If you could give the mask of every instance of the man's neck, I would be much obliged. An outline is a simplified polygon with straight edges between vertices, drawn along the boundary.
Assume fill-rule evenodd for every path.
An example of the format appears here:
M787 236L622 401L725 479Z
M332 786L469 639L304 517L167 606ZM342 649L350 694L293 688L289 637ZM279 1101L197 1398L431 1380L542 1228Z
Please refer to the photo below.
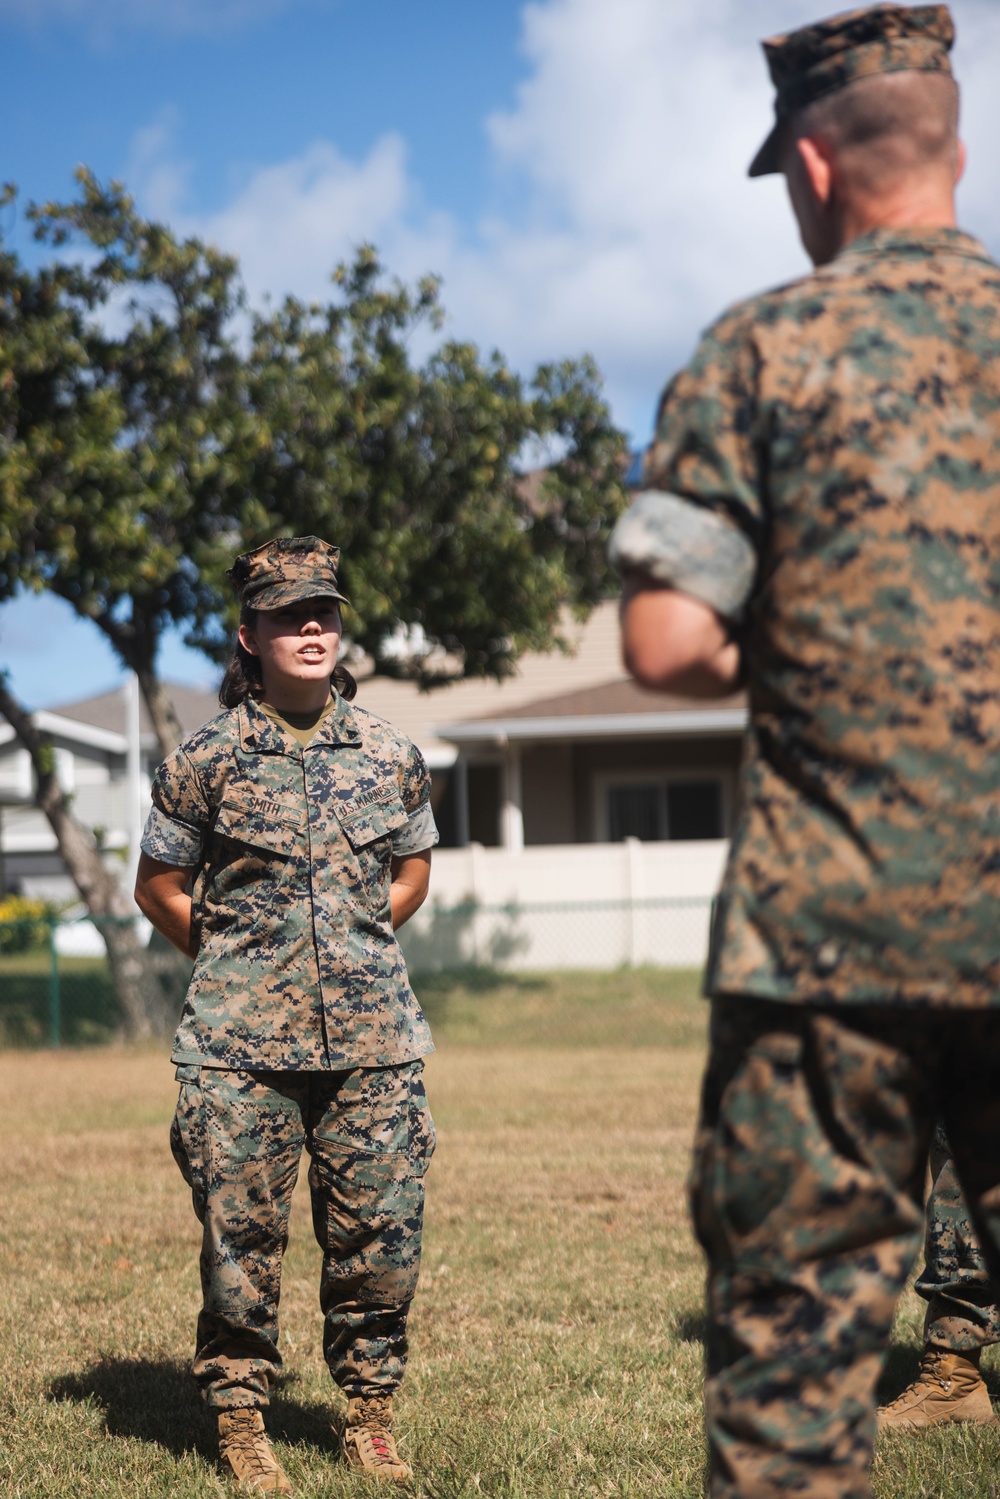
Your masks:
M943 195L929 192L925 197L904 196L876 200L860 199L843 205L838 226L839 250L844 248L860 237L878 230L922 230L953 229L958 227L953 194Z

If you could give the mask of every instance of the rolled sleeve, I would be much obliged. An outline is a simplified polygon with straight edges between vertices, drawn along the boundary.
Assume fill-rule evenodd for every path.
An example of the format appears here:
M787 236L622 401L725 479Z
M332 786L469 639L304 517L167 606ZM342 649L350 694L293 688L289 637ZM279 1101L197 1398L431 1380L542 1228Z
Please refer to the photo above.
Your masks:
M430 802L428 801L416 811L409 815L407 825L394 836L392 846L394 856L401 857L428 850L439 843L440 839Z
M610 550L611 559L622 572L638 572L703 601L728 620L741 621L754 589L766 530L765 484L759 461L759 361L752 324L739 312L726 315L704 336L690 364L667 387L661 400L654 438L641 463L641 491L616 528Z
M142 850L159 861L181 867L190 867L199 863L210 818L209 808L200 780L194 767L181 748L159 766L153 779L152 794L153 805L141 843Z
M154 805L149 814L140 845L143 852L157 861L177 867L188 868L198 864L202 855L203 841L201 831L167 815Z
M419 811L429 800L431 792L431 777L425 760L419 749L410 742L402 775L401 794L404 806L408 814L413 814Z
M676 495L655 491L642 492L615 526L610 545L610 560L622 573L639 572L660 583L700 599L725 618L740 621L752 590L757 567L757 554L750 540L728 519Z

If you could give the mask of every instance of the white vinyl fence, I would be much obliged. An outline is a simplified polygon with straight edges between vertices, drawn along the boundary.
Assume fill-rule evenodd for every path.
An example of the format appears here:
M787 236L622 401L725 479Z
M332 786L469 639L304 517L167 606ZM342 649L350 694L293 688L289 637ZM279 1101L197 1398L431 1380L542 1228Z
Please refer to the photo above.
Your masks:
M729 847L725 841L643 843L628 839L624 843L531 847L519 852L477 846L434 853L430 899L399 935L408 965L414 971L478 965L537 970L567 968L611 969L623 965L650 964L667 967L699 967L707 953L712 904Z

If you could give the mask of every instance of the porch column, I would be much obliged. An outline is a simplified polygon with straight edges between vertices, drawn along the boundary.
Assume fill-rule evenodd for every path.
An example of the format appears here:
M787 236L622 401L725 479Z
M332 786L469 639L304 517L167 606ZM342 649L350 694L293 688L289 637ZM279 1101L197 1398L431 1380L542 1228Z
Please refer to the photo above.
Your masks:
M140 843L145 823L141 765L140 689L137 673L130 672L123 690L126 712L126 814L127 862L124 875L125 894L131 903L140 854Z
M501 809L501 836L502 846L511 852L520 852L524 847L524 833L522 801L521 752L519 745L505 742L504 749L503 798Z
M464 754L460 752L452 768L453 803L455 814L455 834L457 847L468 847L470 840L469 827L468 763Z

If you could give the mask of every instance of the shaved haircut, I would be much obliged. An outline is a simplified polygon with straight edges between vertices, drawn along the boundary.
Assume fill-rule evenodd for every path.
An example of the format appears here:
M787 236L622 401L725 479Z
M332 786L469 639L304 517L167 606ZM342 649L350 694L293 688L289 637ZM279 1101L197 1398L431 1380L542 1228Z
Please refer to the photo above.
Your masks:
M843 169L863 192L885 191L910 176L936 170L953 171L957 160L959 93L955 80L947 74L916 71L900 71L861 78L799 111L792 120L792 139L807 137L823 140L832 148Z

